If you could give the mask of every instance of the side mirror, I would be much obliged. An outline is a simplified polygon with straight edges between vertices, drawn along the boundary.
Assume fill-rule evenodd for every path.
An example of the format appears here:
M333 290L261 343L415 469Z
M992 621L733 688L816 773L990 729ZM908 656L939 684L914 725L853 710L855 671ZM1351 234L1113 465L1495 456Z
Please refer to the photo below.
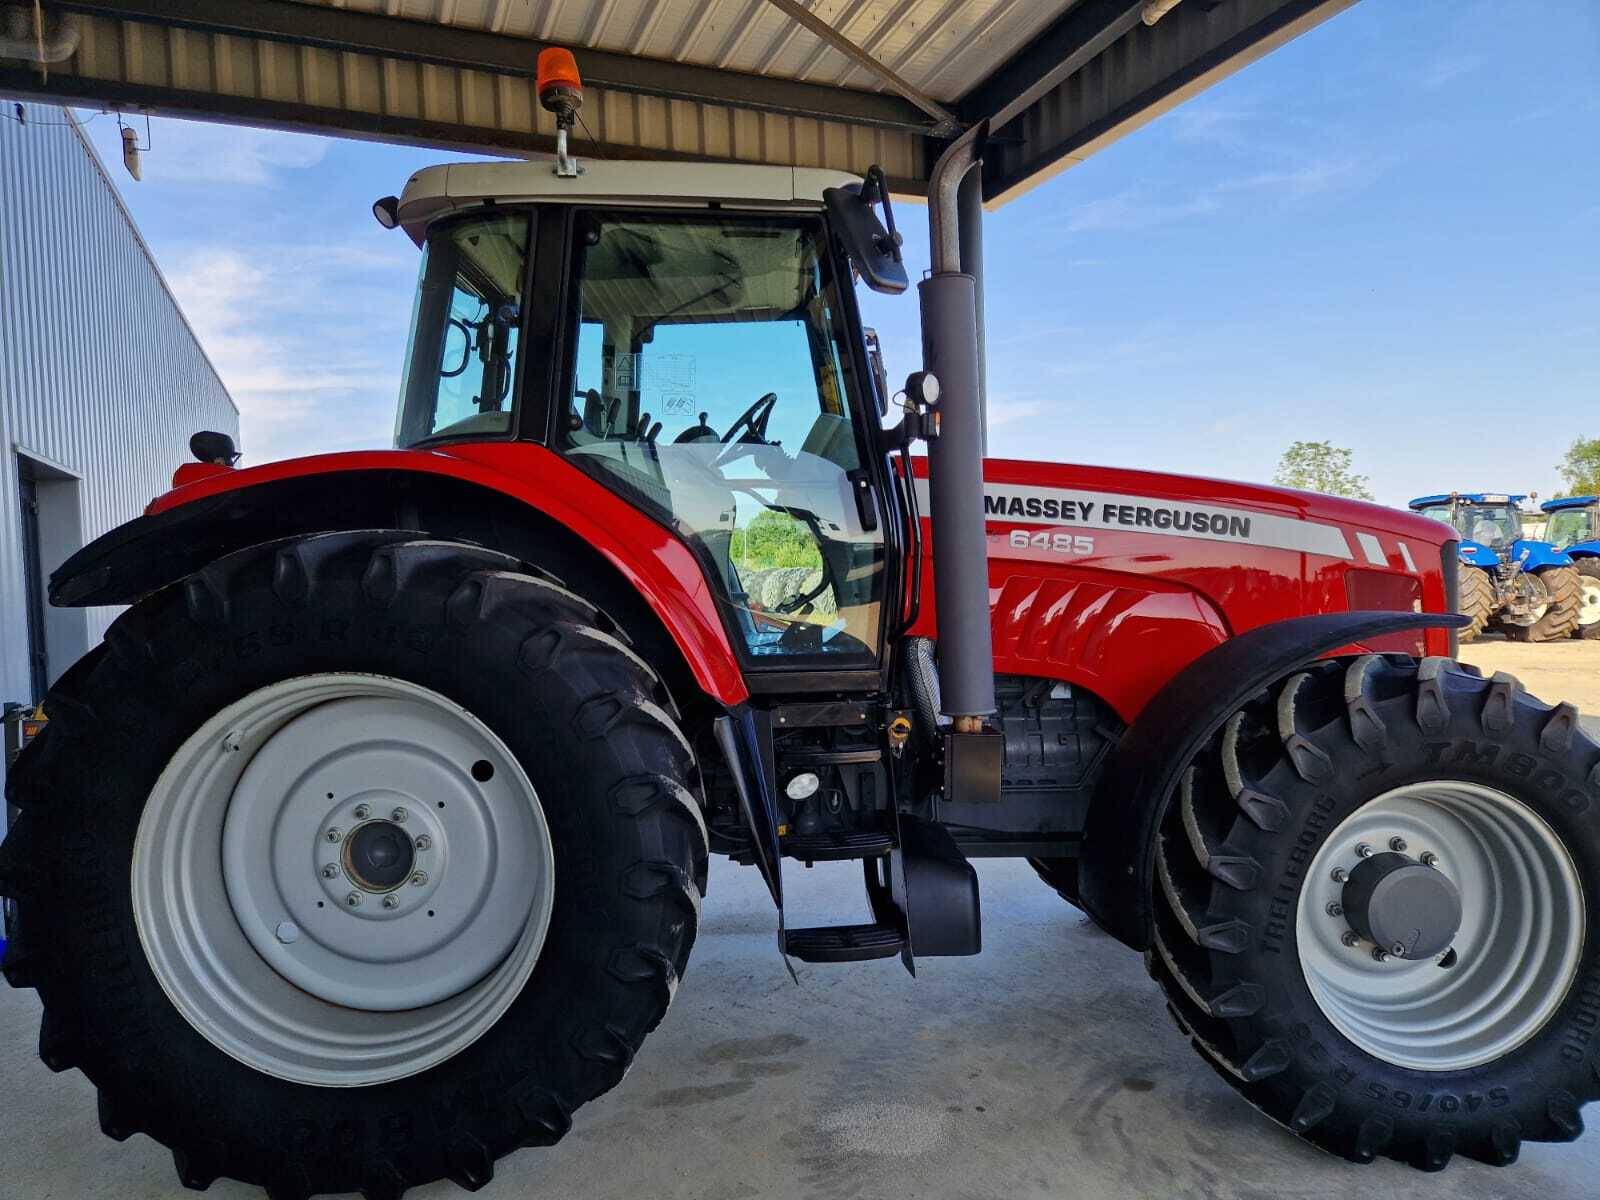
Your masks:
M899 234L887 228L879 220L868 197L881 195L888 211L887 193L881 182L881 171L874 167L869 173L867 185L861 189L829 188L824 190L823 197L830 224L862 278L873 291L889 294L900 294L909 287L909 279L902 260Z
M224 433L212 431L199 431L192 435L189 442L191 452L198 462L232 467L240 457L232 438Z
M863 334L870 368L872 372L878 411L881 418L888 415L890 396L890 387L878 335L875 329L863 328Z

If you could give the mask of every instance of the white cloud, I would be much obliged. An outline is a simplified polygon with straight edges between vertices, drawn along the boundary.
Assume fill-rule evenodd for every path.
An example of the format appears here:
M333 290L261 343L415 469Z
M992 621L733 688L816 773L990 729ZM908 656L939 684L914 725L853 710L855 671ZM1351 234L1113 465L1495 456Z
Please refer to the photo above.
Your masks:
M179 302L240 410L242 445L252 463L319 451L388 444L407 304L396 310L395 260L349 247L254 246L248 255L228 246L205 246L182 255L167 277Z
M330 143L326 137L225 125L167 120L151 122L151 149L142 155L144 178L149 184L279 186L285 173L315 167L326 157Z

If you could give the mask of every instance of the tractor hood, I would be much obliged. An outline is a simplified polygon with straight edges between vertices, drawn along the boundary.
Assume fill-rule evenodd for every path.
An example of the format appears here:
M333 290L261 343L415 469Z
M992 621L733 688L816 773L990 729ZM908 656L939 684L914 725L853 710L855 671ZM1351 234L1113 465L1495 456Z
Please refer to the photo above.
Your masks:
M1371 543L1376 536L1406 545L1403 556L1420 547L1436 562L1438 548L1455 539L1455 531L1433 519L1372 503L1277 486L1150 471L989 458L985 463L986 503L991 518L1040 516L1029 507L1035 501L1048 507L1048 497L1028 495L1028 488L1082 492L1074 523L1110 529L1147 528L1165 530L1185 521L1185 512L1258 513L1262 519L1250 522L1248 536L1226 537L1242 528L1236 524L1218 524L1214 516L1197 524L1191 515L1188 532L1243 541L1270 539L1266 544L1339 558L1383 562L1383 551ZM1286 528L1290 522L1303 523L1298 531ZM1083 502L1093 502L1092 511L1081 508Z

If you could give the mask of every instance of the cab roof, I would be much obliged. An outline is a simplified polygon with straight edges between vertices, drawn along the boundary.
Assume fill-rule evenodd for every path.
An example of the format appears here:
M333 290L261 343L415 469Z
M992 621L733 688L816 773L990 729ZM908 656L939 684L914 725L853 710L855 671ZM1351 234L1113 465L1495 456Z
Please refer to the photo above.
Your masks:
M861 177L831 169L725 163L654 162L582 159L582 174L572 178L556 175L553 159L456 163L423 168L409 178L399 198L398 217L408 234L419 243L427 225L440 216L491 201L504 204L548 202L621 203L644 205L730 204L749 207L820 210L825 188L859 185Z
M1519 504L1526 496L1522 494L1498 493L1477 493L1455 492L1454 493L1430 495L1417 498L1409 501L1409 507L1414 510L1459 501L1477 504Z
M1600 501L1600 496L1589 495L1558 498L1544 502L1541 506L1541 510L1545 512L1552 512L1561 510L1588 507Z

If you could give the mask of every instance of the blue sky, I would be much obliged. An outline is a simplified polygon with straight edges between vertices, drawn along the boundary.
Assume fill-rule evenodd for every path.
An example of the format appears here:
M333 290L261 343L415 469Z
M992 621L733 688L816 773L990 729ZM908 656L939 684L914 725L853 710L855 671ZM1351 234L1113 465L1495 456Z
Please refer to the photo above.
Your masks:
M1268 480L1290 440L1324 438L1349 447L1384 502L1451 488L1557 491L1556 461L1575 436L1600 436L1600 6L1591 1L1367 0L986 219L992 453ZM112 167L118 185L241 409L247 461L388 443L416 264L414 247L370 218L370 200L399 188L412 169L447 157L438 151L158 120L139 185ZM916 301L910 297L866 301L895 377L917 366ZM914 269L927 263L922 211L900 205ZM109 164L120 160L115 121L101 116L87 127Z

